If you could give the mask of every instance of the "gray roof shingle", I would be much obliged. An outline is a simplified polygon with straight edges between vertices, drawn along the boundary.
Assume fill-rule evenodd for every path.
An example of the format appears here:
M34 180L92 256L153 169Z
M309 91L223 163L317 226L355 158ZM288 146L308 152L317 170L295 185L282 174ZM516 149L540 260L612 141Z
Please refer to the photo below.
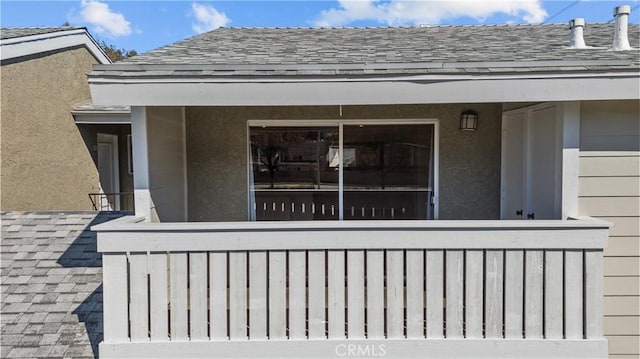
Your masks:
M629 35L633 51L611 51L614 23L587 24L584 33L588 49L568 49L569 30L567 25L554 24L542 25L446 26L420 27L326 28L222 28L183 40L112 65L96 67L91 76L179 76L250 75L292 75L430 73L469 73L489 70L498 72L535 71L542 69L549 71L586 71L595 66L604 70L638 68L640 63L640 26L630 25Z
M0 39L7 39L21 37L44 34L62 31L74 30L81 29L85 29L82 27L63 26L59 27L4 27L0 28Z
M97 358L97 347L103 336L102 287L101 255L96 252L96 234L90 230L90 226L123 216L124 212L2 212L1 240L0 244L1 260L1 317L0 334L2 344L0 358Z

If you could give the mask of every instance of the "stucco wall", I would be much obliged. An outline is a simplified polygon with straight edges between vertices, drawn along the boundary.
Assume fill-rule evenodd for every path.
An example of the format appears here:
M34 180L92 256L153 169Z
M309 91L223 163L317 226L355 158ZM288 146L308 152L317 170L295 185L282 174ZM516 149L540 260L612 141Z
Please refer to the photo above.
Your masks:
M501 116L502 104L459 104L455 105L351 106L343 106L341 118L338 106L306 107L186 107L189 221L247 221L247 120L294 119L438 119L440 124L440 219L499 219ZM459 131L459 114L466 109L475 109L480 118L477 132Z
M585 102L581 103L579 198L579 214L601 218L614 224L610 232L609 244L604 254L604 333L609 340L609 349L610 357L630 358L640 356L640 101L608 101L606 102Z
M86 74L97 61L86 49L79 48L25 61L1 66L1 194L0 210L92 210L88 193L98 191L98 173L95 165L71 114L72 105L90 98Z

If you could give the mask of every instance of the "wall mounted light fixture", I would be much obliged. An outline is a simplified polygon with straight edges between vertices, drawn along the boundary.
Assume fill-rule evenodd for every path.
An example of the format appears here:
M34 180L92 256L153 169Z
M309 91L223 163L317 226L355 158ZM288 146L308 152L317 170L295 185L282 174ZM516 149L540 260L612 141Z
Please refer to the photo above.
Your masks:
M461 113L460 118L460 130L465 131L477 131L478 113L472 110L466 110Z

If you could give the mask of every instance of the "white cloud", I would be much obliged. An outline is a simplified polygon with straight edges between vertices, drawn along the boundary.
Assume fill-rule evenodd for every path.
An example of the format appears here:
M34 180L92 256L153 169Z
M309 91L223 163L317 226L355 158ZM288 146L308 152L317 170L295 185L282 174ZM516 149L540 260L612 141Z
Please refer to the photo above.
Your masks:
M340 7L322 11L319 17L314 23L318 26L340 26L363 20L372 20L392 26L410 24L438 24L445 20L463 17L470 17L482 22L490 16L501 13L513 17L519 18L529 23L540 23L548 16L539 0L441 0L437 1L431 0L391 0L387 1L371 0L338 0Z
M93 27L93 31L100 34L104 34L113 37L128 36L132 32L130 24L122 14L111 10L107 4L94 0L82 0L81 2L80 21L88 24Z
M211 5L200 4L195 2L192 5L192 9L195 20L192 24L193 31L197 33L201 33L213 30L226 25L232 21L227 17L225 13L220 12Z

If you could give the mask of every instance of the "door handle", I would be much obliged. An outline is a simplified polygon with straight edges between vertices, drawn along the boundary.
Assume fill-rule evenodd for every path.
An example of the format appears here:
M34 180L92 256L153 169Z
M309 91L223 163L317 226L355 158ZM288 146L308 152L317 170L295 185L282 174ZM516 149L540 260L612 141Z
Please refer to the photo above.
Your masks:
M523 214L523 210L516 210L516 216L522 216Z
M535 218L535 213L531 212L533 213L528 213L527 215L527 219L529 219L534 220Z

